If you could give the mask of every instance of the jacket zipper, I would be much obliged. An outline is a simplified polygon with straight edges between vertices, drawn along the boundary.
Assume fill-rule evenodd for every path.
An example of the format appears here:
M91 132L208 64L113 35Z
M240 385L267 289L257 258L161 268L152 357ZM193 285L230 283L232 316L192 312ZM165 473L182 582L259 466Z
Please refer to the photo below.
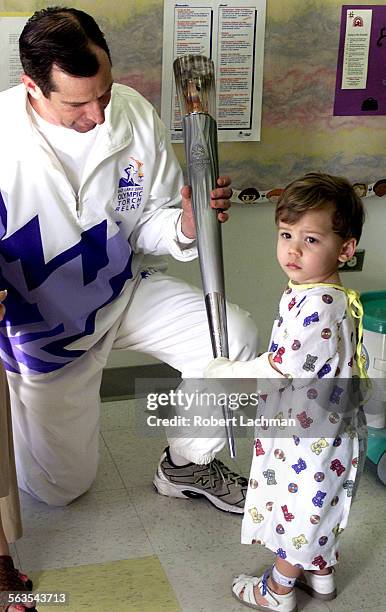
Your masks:
M79 194L75 194L76 212L77 217L79 220L80 216L80 203Z

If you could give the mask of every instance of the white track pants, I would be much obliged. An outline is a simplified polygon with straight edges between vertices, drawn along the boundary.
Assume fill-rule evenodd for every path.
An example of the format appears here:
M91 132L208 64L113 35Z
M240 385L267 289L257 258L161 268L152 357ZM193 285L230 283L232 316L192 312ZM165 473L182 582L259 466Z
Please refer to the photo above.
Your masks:
M108 333L84 355L66 367L48 375L28 377L12 373L8 374L13 416L15 447L19 486L35 497L52 505L65 505L89 489L96 475L98 460L100 389L102 372L111 349L127 349L140 351L154 356L180 371L184 378L200 378L212 355L202 292L180 280L157 272L140 282L130 303ZM241 360L254 359L257 349L257 332L250 315L237 306L228 304L228 323L231 358ZM194 441L185 438L171 441L176 452L197 463L207 463L224 444L224 440L201 438Z

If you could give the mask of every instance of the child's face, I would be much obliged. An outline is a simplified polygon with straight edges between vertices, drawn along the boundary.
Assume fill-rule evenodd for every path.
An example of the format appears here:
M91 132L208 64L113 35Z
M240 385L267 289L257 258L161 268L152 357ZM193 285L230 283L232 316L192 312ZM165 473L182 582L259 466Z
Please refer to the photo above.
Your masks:
M277 258L282 269L292 281L300 284L309 283L326 282L339 283L338 263L346 261L352 257L355 251L356 242L354 238L345 241L339 236L333 232L332 223L332 208L325 208L312 210L306 213L295 223L290 225L280 220L278 228Z

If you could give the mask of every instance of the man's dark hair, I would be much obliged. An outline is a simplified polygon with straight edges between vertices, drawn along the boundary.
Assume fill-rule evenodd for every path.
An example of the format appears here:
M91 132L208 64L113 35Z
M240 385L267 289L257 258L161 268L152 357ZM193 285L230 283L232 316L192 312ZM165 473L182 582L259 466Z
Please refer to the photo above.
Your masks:
M323 208L332 208L332 219L333 231L345 240L354 238L359 242L365 217L364 207L361 199L347 179L337 176L315 172L311 172L290 183L284 190L279 200L276 208L275 219L277 225L281 221L290 225L295 223L305 214L311 210Z
M52 65L73 76L86 77L94 76L98 72L100 65L92 45L96 45L106 52L111 63L110 52L103 33L93 18L85 12L73 8L59 7L51 7L35 12L27 22L21 34L19 41L19 47L20 57L24 72L36 82L46 98L55 88L52 78Z

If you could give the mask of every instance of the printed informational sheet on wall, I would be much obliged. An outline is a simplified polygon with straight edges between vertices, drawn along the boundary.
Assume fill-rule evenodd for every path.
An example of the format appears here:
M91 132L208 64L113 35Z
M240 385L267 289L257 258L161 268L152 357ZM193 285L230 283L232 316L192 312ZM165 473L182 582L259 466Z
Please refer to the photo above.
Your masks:
M183 3L165 0L164 5L164 31L161 114L174 142L182 141L181 117L173 75L173 62L176 57L188 54L205 55L213 60L216 74L216 96L218 135L219 141L260 141L265 22L266 0L234 0L230 2L221 2L217 0L192 0Z
M0 91L4 90L15 85L20 84L20 76L22 69L19 58L18 40L22 30L31 13L12 13L0 12Z
M344 5L342 9L340 40L335 94L334 115L386 115L386 76L385 72L386 58L386 5Z

